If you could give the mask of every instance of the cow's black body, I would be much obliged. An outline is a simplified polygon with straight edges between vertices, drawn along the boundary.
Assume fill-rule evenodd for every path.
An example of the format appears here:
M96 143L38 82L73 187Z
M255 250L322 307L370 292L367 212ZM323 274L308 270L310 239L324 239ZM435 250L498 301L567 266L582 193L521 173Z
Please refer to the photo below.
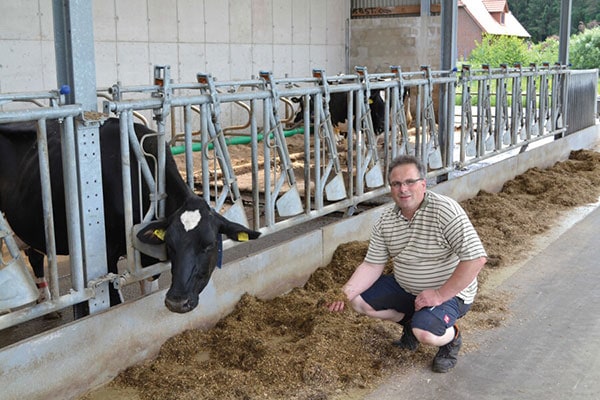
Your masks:
M208 281L215 265L219 236L222 232L236 240L238 232L245 232L250 240L258 237L259 233L228 221L210 208L202 198L194 194L181 177L171 153L167 150L166 167L166 220L156 223L167 232L166 242L169 256L172 260L173 282L166 298L167 307L176 312L188 312L197 305L198 295ZM35 122L15 124L0 124L0 206L15 233L28 245L43 252L46 251ZM107 255L108 271L117 273L117 261L126 251L119 131L119 120L110 118L100 128L100 137ZM47 130L57 254L68 254L68 247L59 122L47 121ZM200 210L202 218L195 229L188 232L177 228L179 215L186 210L186 206ZM132 169L133 209L134 218L140 215L137 167ZM144 140L144 150L156 155L156 140ZM136 124L135 129L138 137L153 132L144 126ZM143 210L148 204L147 187L143 185ZM111 304L118 302L118 294L111 289ZM140 238L162 243L162 239L150 238L142 232ZM144 257L142 263L147 265L156 260ZM183 260L184 265L174 259Z
M333 127L339 127L346 123L348 111L347 94L339 92L330 93L329 110ZM385 103L380 93L380 90L371 90L369 101L369 105L374 133L379 134L383 133L385 124ZM293 122L298 123L302 121L304 116L304 108L303 103L300 98L294 97L291 101L301 104ZM313 100L311 96L310 103L310 114L312 119L313 111ZM356 119L353 122L355 129L357 125Z

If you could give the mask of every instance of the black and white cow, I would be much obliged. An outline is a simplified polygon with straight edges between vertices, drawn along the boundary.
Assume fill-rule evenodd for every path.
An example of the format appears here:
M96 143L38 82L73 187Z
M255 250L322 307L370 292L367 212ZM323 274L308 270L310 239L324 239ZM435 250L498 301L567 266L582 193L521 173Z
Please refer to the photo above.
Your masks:
M348 112L347 97L347 93L338 92L330 93L329 110L333 127L343 133L347 133L347 116ZM385 126L385 102L381 95L382 90L372 90L368 101L373 125L374 134L378 135L384 132ZM292 97L291 101L300 105L293 122L296 123L303 121L304 113L304 105L302 99L298 97ZM313 111L313 100L311 96L310 103L310 114L312 119ZM353 126L356 127L356 120L353 120Z
M167 150L166 169L166 219L152 223L137 234L140 240L151 243L166 243L168 257L172 265L172 281L165 300L166 307L173 312L184 313L192 310L197 306L199 293L205 288L216 265L221 234L237 241L257 238L261 233L229 221L215 211L186 185L177 168L171 153ZM34 249L45 252L45 238L36 132L36 122L13 124L0 124L0 206L13 230L23 241ZM117 260L126 253L119 131L119 119L108 119L100 128L100 139L106 239L106 253L109 272L117 273ZM60 124L53 120L47 122L47 129L57 254L68 254L67 230L60 136ZM137 216L149 206L147 188L144 184L142 196L144 204L139 204L137 168L132 168L133 215ZM151 154L156 154L156 140L145 139L143 149ZM135 129L139 138L153 131L137 123ZM110 286L111 305L119 302L118 293ZM142 256L142 264L147 265L157 261L147 256Z

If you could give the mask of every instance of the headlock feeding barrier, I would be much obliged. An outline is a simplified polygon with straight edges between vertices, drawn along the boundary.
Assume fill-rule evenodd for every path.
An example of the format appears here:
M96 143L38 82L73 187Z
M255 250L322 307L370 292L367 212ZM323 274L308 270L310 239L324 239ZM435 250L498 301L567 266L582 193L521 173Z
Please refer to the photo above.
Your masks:
M598 71L573 71L561 65L518 65L474 70L464 65L460 71L433 71L425 65L415 72L402 72L400 67L392 65L387 73L370 74L365 67L357 67L354 74L328 76L324 70L316 68L308 78L277 78L267 70L248 80L219 81L209 73L199 73L192 83L173 83L169 66L155 66L152 85L127 87L120 84L97 90L103 112L84 112L79 105L65 105L60 91L0 94L0 123L37 121L41 181L46 229L51 300L38 304L25 294L21 305L0 296L0 330L84 301L93 302L97 289L110 283L118 288L168 270L171 264L167 260L146 268L140 266L140 252L152 255L152 250L138 244L133 233L140 226L134 224L130 170L137 167L151 192L151 207L141 215L142 224L164 216L166 152L159 150L154 163L148 163L142 145L134 133L134 121L152 126L161 150L170 147L180 162L187 184L199 193L214 208L232 220L268 234L335 212L352 215L358 205L388 193L387 166L396 155L413 154L427 163L429 184L452 179L456 173L493 157L526 150L535 141L559 139L570 133L571 121L576 121L578 129L595 124L595 92ZM138 165L123 162L123 193L127 246L124 272L87 279L82 254L81 234L89 227L82 218L80 201L90 189L77 180L83 169L91 167L80 159L86 140L76 135L75 123L95 125L112 116L120 119L121 161L134 156ZM68 214L70 279L67 287L59 287L54 234L45 123L48 119L61 122L63 158L72 161L64 165L66 207ZM346 128L333 125L331 99L334 94L345 97ZM12 244L9 225L2 218L1 237L10 248L11 260L20 258ZM384 106L382 117L371 109L371 94L379 92ZM9 268L26 268L20 260L18 264L3 261L0 267L0 285ZM301 123L294 123L293 98L301 103ZM594 108L569 106L575 101L581 102L584 96ZM383 118L383 132L375 131L373 118ZM106 309L108 304L94 304L91 313ZM301 151L292 151L291 141L300 142ZM239 147L234 158L231 146ZM35 105L23 108L25 101ZM235 245L225 241L225 248ZM340 131L349 133L343 138Z

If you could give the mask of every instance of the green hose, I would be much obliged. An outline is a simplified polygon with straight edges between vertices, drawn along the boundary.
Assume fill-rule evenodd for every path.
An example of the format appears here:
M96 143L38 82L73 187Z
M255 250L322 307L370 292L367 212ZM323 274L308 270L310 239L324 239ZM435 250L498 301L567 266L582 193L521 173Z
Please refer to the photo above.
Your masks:
M236 145L249 144L252 139L250 136L229 136L225 138L225 142L228 146L231 145ZM284 131L284 136L287 137L295 135L304 133L304 127L300 127L295 129ZM171 149L172 154L175 155L181 154L185 152L185 145L181 145L177 146L172 146ZM196 152L202 150L202 143L192 143L192 151ZM258 141L262 141L265 135L261 134L258 134L257 137ZM208 148L210 151L213 147L213 143L209 143ZM272 139L272 133L271 136Z

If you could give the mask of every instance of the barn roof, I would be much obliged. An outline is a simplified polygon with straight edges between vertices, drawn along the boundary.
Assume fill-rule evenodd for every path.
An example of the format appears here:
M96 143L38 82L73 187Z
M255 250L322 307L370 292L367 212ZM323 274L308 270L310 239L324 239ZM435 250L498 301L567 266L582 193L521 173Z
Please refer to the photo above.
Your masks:
M475 22L476 22L483 32L498 35L505 35L523 37L530 37L530 35L509 10L507 0L459 0L459 8L463 7ZM502 23L493 16L496 13L504 13L504 22Z

